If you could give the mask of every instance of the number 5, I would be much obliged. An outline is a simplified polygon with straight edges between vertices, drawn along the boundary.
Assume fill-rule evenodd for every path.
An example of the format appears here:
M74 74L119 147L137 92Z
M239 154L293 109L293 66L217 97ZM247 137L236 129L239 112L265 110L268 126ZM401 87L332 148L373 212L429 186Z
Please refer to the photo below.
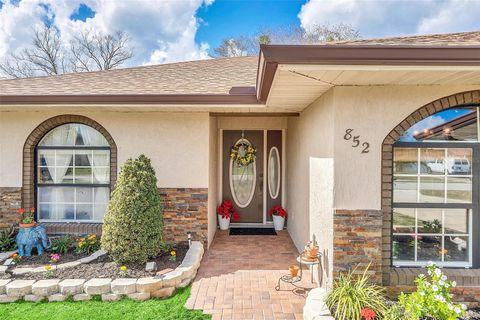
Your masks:
M361 142L357 139L361 136L354 136L353 139L354 145L351 146L354 147L358 147L360 143Z

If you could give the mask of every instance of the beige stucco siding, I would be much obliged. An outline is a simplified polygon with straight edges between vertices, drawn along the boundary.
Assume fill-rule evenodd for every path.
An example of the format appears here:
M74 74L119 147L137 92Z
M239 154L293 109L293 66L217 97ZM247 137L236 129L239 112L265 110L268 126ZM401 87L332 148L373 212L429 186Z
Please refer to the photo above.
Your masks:
M209 118L208 113L157 113L153 112L137 113L102 112L76 113L90 118L98 122L109 132L115 141L118 149L118 162L120 166L127 158L136 157L142 153L151 158L156 171L159 187L171 187L208 188L209 179L208 175L209 139ZM47 119L63 113L59 112L0 112L0 187L19 187L22 183L22 151L25 141L34 128Z
M300 250L310 238L315 233L320 243L328 244L331 237L333 219L332 209L333 201L333 141L334 123L333 96L332 92L328 92L300 114L300 116L289 118L287 134L287 177L286 181L287 193L288 230L296 246ZM322 249L331 249L331 245L328 245Z
M217 220L216 207L218 203L217 199L218 191L218 137L217 118L213 117L210 117L209 122L209 177L208 200L208 247L213 240L217 227Z
M389 132L410 114L427 103L452 94L472 90L479 89L479 87L469 86L416 86L412 87L404 86L389 87L384 85L375 87L338 87L333 89L335 113L334 117L335 125L334 143L335 147L335 208L340 209L373 209L377 210L381 208L381 148L383 140ZM366 142L370 144L369 153L361 154L361 147L352 148L353 141L344 141L345 129L353 129L352 134L359 135L361 143Z

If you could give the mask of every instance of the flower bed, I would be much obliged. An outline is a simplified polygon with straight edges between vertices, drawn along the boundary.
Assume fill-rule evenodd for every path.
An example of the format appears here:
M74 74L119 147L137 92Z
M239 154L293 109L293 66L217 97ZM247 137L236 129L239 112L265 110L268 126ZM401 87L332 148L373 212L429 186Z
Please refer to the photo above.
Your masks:
M181 264L174 270L161 275L148 277L136 278L109 278L56 279L33 280L17 279L13 280L9 279L0 280L0 303L5 303L17 301L23 299L27 301L37 302L47 299L50 301L63 301L71 297L76 301L88 300L95 296L100 295L103 301L115 301L120 299L124 296L137 300L145 300L151 298L165 298L171 296L174 292L176 288L182 288L188 286L195 276L202 258L204 250L201 242L195 241L188 250Z

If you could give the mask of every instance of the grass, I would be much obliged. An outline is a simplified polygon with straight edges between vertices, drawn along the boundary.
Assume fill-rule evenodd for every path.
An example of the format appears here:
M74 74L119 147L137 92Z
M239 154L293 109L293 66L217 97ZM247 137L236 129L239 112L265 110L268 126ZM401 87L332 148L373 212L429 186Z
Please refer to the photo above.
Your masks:
M40 303L22 302L0 305L0 319L31 320L31 319L42 320L58 320L62 319L75 320L104 320L123 319L121 320L138 319L146 320L155 319L169 320L178 319L199 320L210 319L210 316L204 314L200 311L187 310L184 305L190 294L190 287L179 290L172 298L164 300L153 299L141 302L128 299L124 299L117 302L103 302L97 299L81 302L65 301L67 302L42 302Z

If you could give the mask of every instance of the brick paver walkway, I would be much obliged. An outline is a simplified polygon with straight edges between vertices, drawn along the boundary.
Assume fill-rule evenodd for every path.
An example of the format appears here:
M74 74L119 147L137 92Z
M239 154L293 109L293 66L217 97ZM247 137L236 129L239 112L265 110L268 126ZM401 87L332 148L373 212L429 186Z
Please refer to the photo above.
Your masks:
M275 286L280 276L287 273L290 265L295 264L298 253L286 231L280 232L278 236L229 236L227 231L217 231L213 243L204 256L196 278L192 286L191 295L186 304L186 308L203 310L205 314L212 314L212 319L302 319L302 315L305 298L292 292L293 287L289 284L282 283L282 291L276 291ZM310 274L307 270L300 285L310 288L314 286L310 281Z

